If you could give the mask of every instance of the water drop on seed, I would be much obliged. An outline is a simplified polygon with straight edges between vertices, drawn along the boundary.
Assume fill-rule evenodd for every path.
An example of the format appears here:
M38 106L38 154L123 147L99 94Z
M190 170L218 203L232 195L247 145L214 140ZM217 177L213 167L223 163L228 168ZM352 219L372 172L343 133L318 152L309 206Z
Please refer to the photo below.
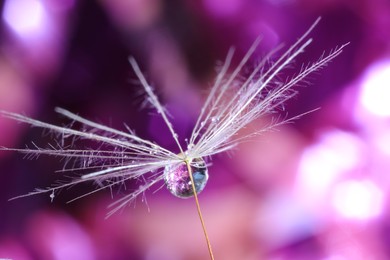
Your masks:
M55 190L53 190L49 197L50 197L51 201L52 203L53 201L55 196L54 191Z
M164 180L168 190L175 196L181 198L188 198L194 195L190 177L188 171L187 166L184 162L177 165L178 164L166 166L164 170ZM191 168L194 181L195 189L198 194L203 190L208 180L208 171L205 163L202 158L194 158L191 163Z
M219 122L219 117L212 117L211 119L212 123L216 123Z

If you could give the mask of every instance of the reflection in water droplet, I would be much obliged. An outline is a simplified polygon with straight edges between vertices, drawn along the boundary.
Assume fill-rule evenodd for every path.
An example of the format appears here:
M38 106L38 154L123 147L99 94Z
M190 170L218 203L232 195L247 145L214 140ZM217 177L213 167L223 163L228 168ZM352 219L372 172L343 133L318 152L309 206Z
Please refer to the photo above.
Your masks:
M184 162L178 165L174 165L166 166L164 170L164 179L168 190L175 196L181 198L188 198L194 195L191 182L187 166ZM197 194L201 192L204 188L208 180L208 171L205 163L202 158L194 158L191 163L191 168L194 181L195 187Z

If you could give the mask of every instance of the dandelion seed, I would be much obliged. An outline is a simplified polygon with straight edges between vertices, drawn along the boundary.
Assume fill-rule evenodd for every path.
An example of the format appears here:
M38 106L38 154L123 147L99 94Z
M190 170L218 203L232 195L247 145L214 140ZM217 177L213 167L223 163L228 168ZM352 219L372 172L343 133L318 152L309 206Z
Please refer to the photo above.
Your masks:
M126 126L126 133L88 120L61 108L56 108L56 112L83 126L77 130L73 123L66 126L59 126L43 122L18 114L0 111L3 116L57 133L60 139L48 148L42 148L33 144L33 148L18 149L0 148L4 150L11 150L34 155L49 155L81 161L80 166L72 165L62 171L82 172L82 176L63 184L34 191L14 198L18 198L47 192L51 194L49 199L54 200L54 191L88 181L99 183L99 187L76 198L74 200L101 190L123 184L130 179L142 182L137 189L125 195L110 205L109 216L129 205L140 195L154 185L164 180L169 191L179 198L194 196L211 257L213 259L211 248L197 198L197 194L203 190L208 179L208 171L204 158L208 158L216 154L230 150L238 144L281 124L296 119L296 117L279 122L272 121L268 126L250 132L243 136L236 133L257 118L274 113L287 100L296 94L290 90L295 84L303 82L307 75L325 66L333 59L341 53L345 45L337 48L327 54L322 55L316 62L303 66L298 74L284 81L280 80L279 74L293 63L295 58L305 50L313 41L308 36L319 21L318 20L285 52L273 63L267 62L281 47L277 48L264 57L253 70L247 78L243 80L244 69L260 41L256 41L235 69L231 70L230 65L235 49L230 50L203 105L190 137L186 142L187 150L183 149L167 113L143 75L135 60L131 57L129 60L147 95L145 99L161 116L180 152L176 154L150 141L138 137L130 128ZM82 139L98 143L98 149L77 148ZM145 175L149 173L153 173L149 178Z

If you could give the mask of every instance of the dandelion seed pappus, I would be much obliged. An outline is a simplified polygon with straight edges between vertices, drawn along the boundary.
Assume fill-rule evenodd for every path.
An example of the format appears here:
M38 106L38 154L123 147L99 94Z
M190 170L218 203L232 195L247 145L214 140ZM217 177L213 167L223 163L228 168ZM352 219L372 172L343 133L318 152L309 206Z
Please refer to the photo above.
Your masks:
M275 120L274 115L283 104L297 93L291 91L294 86L304 81L308 75L324 67L341 53L346 44L324 53L315 61L302 66L296 75L280 80L281 75L294 64L296 59L314 40L307 37L321 19L317 19L311 27L292 45L274 61L269 62L282 47L277 47L258 62L249 75L243 79L243 74L260 42L260 38L256 40L252 46L236 66L232 66L234 51L233 47L228 53L225 61L219 70L216 77L200 111L189 138L186 139L187 151L183 148L166 109L160 102L152 87L145 78L135 59L130 56L129 61L146 94L146 99L163 120L177 146L179 153L172 152L152 141L146 140L138 136L129 127L125 132L94 122L61 108L56 108L57 113L82 126L78 128L73 124L60 126L36 120L20 114L0 110L2 116L59 134L58 138L46 147L41 147L32 142L32 148L17 149L0 147L0 150L16 151L32 155L49 155L71 160L79 160L81 167L71 163L64 166L63 173L70 172L81 175L67 182L57 185L35 190L27 194L18 196L13 199L44 193L48 193L51 200L55 199L57 191L85 182L94 182L100 185L73 200L75 200L101 190L118 186L129 180L135 180L141 183L136 189L124 195L109 205L108 217L129 205L139 196L156 184L164 181L169 191L175 196L181 198L194 197L199 217L206 240L211 259L214 259L199 204L197 194L204 189L208 179L208 168L203 158L211 158L215 155L230 150L239 144L281 125L299 118L303 114L283 120ZM258 118L271 115L272 119L268 125L247 131L243 135L236 134ZM72 144L80 140L87 140L97 144L98 149L89 149L85 147L60 145L68 141ZM153 172L151 177L144 177Z

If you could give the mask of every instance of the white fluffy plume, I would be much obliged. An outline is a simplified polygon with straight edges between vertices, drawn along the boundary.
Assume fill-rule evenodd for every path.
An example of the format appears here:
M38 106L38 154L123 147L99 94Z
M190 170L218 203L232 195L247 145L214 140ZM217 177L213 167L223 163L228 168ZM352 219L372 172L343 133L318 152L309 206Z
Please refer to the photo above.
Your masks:
M69 187L82 182L92 181L98 184L96 188L80 197L87 195L100 190L123 184L128 180L141 180L142 184L135 190L131 191L113 203L109 215L131 203L136 197L163 179L163 170L165 166L183 163L192 159L208 157L228 150L243 141L287 121L272 122L265 128L255 130L244 135L237 135L237 131L244 128L255 119L274 112L279 106L293 95L291 88L304 79L309 74L325 66L333 59L341 53L345 45L337 48L327 54L322 55L318 60L304 67L294 76L281 83L277 78L312 41L308 36L319 20L319 18L302 36L273 63L268 63L270 57L282 48L276 49L264 57L245 80L242 80L242 72L259 43L258 39L235 69L229 68L235 50L230 50L222 67L199 114L186 148L182 147L172 124L169 119L165 110L150 86L133 58L129 60L145 91L150 102L163 119L179 149L181 154L174 153L155 143L141 138L128 128L126 132L114 129L88 120L61 108L56 108L56 112L68 118L77 125L82 127L64 126L59 126L32 119L23 115L4 111L0 111L2 116L56 133L58 138L48 148L39 147L34 144L32 148L19 149L1 148L3 150L10 150L25 153L32 156L49 155L65 158L67 162L77 161L77 163L67 163L62 172L72 172L77 176L67 182L28 193L17 198L43 193L49 193L52 200L58 190ZM94 149L82 148L78 144L86 140L95 143Z

